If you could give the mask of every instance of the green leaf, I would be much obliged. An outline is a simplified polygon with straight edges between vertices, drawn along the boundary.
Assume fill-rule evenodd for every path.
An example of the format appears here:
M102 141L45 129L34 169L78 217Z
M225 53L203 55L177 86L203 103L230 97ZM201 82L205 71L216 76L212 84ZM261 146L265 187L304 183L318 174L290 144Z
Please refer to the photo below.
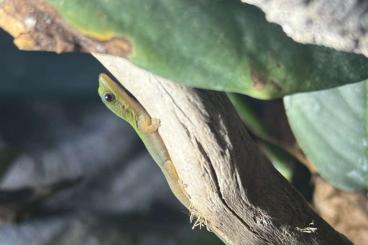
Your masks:
M262 150L267 157L272 163L274 166L284 178L291 182L294 176L295 165L296 159L281 148L275 145L266 142L262 142Z
M315 165L319 173L332 184L340 188L350 190L368 190L368 116L367 111L368 85L368 81L329 90L317 92L299 94L290 96L284 98L284 102L289 121L293 131L301 147L309 158Z
M133 63L162 76L186 85L216 90L243 93L254 97L266 99L278 97L296 92L322 89L360 81L368 78L368 59L361 55L342 52L319 46L298 44L288 37L279 26L267 22L263 13L259 9L236 0L87 0L48 0L71 27L89 37L102 41L119 40L129 47L127 57Z

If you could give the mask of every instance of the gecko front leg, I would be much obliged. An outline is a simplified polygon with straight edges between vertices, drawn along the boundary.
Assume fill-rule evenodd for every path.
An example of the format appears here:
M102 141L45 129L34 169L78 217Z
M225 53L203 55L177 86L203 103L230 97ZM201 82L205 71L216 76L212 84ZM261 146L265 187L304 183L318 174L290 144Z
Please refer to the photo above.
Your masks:
M160 125L160 120L155 118L151 118L148 114L141 114L138 116L137 123L137 129L144 133L152 133L158 130L158 129Z

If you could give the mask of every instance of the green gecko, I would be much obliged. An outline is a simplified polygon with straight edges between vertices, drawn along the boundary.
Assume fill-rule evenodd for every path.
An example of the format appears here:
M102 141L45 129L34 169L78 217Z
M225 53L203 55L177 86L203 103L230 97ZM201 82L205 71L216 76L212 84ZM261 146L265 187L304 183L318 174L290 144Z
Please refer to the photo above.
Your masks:
M105 105L115 114L129 123L134 129L145 145L148 151L161 169L172 191L180 202L187 207L191 207L190 202L176 171L174 164L172 162L166 147L158 131L160 124L159 120L151 117L141 104L137 101L138 100L124 88L105 74L100 74L99 79L99 84L98 93Z

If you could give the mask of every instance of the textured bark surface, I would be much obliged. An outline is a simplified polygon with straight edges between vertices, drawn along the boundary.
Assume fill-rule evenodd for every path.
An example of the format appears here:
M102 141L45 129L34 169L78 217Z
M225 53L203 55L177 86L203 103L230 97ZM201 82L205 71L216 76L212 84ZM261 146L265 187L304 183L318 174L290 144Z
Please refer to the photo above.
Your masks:
M198 217L227 244L350 244L344 237L339 235L312 210L305 201L259 152L225 94L192 89L178 85L149 73L134 66L122 58L104 55L94 54L114 75L143 105L152 117L160 119L161 124L159 131L167 147L188 194L192 205L190 209L193 214Z
M304 43L310 43L322 45L338 49L352 52L361 53L368 57L368 2L359 0L241 0L244 2L255 5L261 8L266 14L267 20L280 24L285 32L296 41Z

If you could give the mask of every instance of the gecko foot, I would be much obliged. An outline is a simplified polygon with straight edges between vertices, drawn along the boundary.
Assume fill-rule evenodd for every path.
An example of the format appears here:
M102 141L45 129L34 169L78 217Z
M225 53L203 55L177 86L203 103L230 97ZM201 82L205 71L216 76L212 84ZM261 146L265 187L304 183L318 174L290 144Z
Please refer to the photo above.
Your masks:
M138 129L145 133L152 133L158 130L158 129L160 125L160 120L155 118L152 118L146 115L143 114L138 117Z

